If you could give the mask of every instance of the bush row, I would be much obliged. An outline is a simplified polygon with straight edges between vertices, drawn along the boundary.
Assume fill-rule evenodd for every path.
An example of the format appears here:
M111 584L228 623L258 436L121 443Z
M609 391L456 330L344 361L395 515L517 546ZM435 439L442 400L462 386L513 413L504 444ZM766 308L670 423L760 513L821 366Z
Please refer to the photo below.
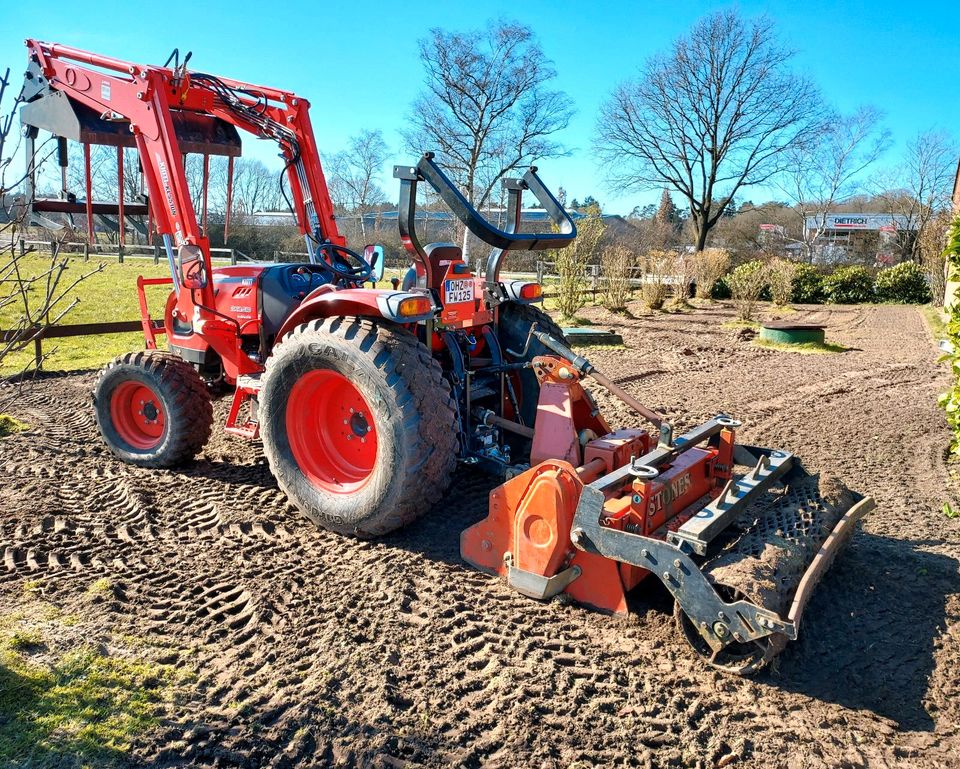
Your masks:
M875 274L863 266L840 267L827 274L810 265L801 263L795 264L791 283L790 302L805 304L818 303L851 304L871 302L911 303L922 304L932 301L927 279L921 268L915 262L906 262L881 270ZM730 284L731 272L716 281L712 294L714 299L727 299L731 297ZM769 284L761 294L761 298L770 300L771 294Z

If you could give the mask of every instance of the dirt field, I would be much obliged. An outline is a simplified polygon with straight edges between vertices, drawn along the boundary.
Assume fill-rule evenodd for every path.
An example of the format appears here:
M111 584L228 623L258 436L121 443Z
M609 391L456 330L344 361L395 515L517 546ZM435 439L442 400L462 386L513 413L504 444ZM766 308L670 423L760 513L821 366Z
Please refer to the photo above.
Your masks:
M943 458L948 434L934 400L947 378L919 311L903 307L815 308L789 317L826 323L829 340L854 349L835 355L801 355L757 348L723 324L732 314L720 306L691 313L624 319L596 310L585 311L597 324L621 328L628 348L591 354L596 365L684 429L723 410L744 420L743 440L794 450L810 469L828 468L879 504L823 583L804 619L800 641L789 646L776 668L753 680L724 677L697 662L673 627L669 597L658 585L641 588L626 622L556 602L542 604L513 593L495 579L469 570L458 558L458 532L484 515L490 480L461 471L449 496L413 527L374 543L357 542L314 530L289 509L270 476L258 446L216 433L202 460L181 472L138 471L111 458L98 439L88 405L92 374L50 378L34 386L14 412L34 429L1 441L0 611L6 613L43 599L73 618L69 635L121 649L140 638L146 653L197 672L197 683L166 705L160 727L139 739L130 752L136 766L423 766L960 767L960 522L940 512L957 487ZM637 423L625 411L603 398L611 423ZM111 586L105 598L90 600L89 585L105 577Z

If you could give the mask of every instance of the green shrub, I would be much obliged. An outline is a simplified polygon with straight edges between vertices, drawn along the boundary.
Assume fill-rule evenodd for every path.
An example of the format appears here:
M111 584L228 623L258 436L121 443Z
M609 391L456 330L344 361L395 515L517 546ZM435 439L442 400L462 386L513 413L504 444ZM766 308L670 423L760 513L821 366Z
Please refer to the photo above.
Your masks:
M875 286L876 295L879 300L888 302L924 304L931 301L931 294L926 276L920 267L914 262L904 262L889 268L880 270L876 277Z
M760 299L764 289L768 288L767 269L765 264L759 260L753 260L739 265L726 277L737 311L738 317L742 320L751 320L757 303Z
M792 281L797 266L794 262L777 257L771 260L767 267L769 286L772 301L779 306L785 306L790 302L792 295Z
M839 268L823 279L823 287L827 302L837 304L853 304L872 301L874 297L874 280L869 270L861 266L850 266Z
M795 268L791 288L791 301L795 303L811 304L816 303L822 303L825 299L823 283L823 277L819 271L811 265L803 263L798 263Z
M711 291L710 297L715 300L731 299L731 293L730 288L726 280L727 276L722 276L715 281Z
M939 396L939 405L946 411L946 419L954 435L949 448L954 458L960 457L960 306L953 301L948 308L947 337L952 346L944 357L948 362L954 380L950 389ZM947 263L954 274L960 269L960 214L953 221L948 230L947 245L944 254Z

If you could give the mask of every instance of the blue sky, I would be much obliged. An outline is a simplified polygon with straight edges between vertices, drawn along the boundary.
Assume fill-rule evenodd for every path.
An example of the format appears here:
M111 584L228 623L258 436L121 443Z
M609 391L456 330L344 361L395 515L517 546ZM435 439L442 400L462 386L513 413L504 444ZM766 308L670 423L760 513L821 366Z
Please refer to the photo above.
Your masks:
M571 197L596 196L611 213L624 213L659 196L655 192L616 197L607 191L590 149L598 106L616 83L632 76L648 56L665 47L703 14L732 4L673 0L669 2L576 3L540 0L477 3L383 2L329 2L238 0L233 2L168 0L130 5L116 2L46 2L41 6L9 0L0 24L0 67L10 66L16 82L25 63L24 37L33 37L71 45L138 62L162 63L174 47L194 51L191 68L297 91L312 102L312 118L321 152L329 154L343 148L349 136L367 128L381 128L397 162L413 159L402 147L399 131L423 82L416 41L432 26L460 29L476 28L492 17L507 16L532 26L559 73L556 85L571 96L578 113L560 139L572 151L569 157L540 163L542 177L552 187L564 186ZM839 110L851 110L864 103L883 109L895 142L884 162L893 164L907 139L932 126L947 129L960 139L957 117L960 106L960 1L941 0L913 3L888 0L763 2L748 0L732 5L748 15L767 13L775 20L786 43L798 51L795 68L810 75ZM249 140L244 152L273 163L271 148ZM395 184L385 167L383 185L392 198ZM757 190L743 195L756 201L770 197L769 191Z

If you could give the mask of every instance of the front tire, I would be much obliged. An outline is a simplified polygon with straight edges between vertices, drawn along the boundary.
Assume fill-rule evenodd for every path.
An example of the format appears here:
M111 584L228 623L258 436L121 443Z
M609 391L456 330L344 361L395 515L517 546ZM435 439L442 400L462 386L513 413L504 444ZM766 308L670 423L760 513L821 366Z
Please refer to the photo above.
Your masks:
M140 351L118 357L102 370L95 385L93 394L95 418L99 431L112 452L127 463L145 467L167 467L179 464L194 457L209 439L213 420L212 403L203 381L192 366L173 354L157 351Z
M410 523L437 502L447 488L456 460L457 436L453 398L439 366L426 347L407 331L367 319L324 317L299 326L277 345L267 363L259 403L259 419L265 454L279 486L298 509L318 526L341 533L365 537L381 535Z

